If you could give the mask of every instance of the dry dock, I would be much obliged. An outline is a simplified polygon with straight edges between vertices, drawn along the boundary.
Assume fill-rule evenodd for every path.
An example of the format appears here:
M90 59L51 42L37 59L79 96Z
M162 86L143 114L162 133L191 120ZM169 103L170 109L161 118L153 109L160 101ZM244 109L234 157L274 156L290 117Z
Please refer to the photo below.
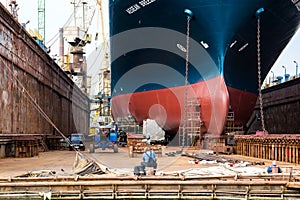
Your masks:
M292 173L270 174L262 173L272 161L236 155L218 155L219 159L223 158L229 160L242 160L252 162L264 162L265 165L250 166L246 167L229 167L219 163L211 164L192 164L193 157L183 156L178 155L169 157L165 155L158 157L158 172L156 176L143 176L139 177L132 175L133 167L140 162L140 156L130 157L128 148L120 148L118 154L108 150L103 151L99 150L92 154L83 151L83 153L98 162L107 166L111 169L116 169L117 173L102 175L76 176L72 172L72 167L76 153L73 151L61 151L41 152L38 157L26 158L8 158L0 160L1 171L0 174L0 199L40 199L49 194L53 199L170 199L300 199L299 174L299 166L288 163L278 162L283 171L288 168L292 168ZM56 173L49 176L36 177L33 172L43 170L46 172L52 171ZM177 151L177 149L173 147L166 147L165 153ZM198 149L189 150L190 155L195 155L199 153ZM28 172L32 172L30 177L20 177ZM215 156L217 155L207 155L204 157ZM130 172L126 176L124 172Z

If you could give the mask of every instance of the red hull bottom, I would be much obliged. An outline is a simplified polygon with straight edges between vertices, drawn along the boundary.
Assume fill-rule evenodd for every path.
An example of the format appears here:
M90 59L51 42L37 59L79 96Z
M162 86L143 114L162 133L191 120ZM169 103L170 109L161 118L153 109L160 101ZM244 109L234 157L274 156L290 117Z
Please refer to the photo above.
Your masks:
M164 130L173 134L177 133L179 127L183 126L184 116L184 105L185 93L187 90L188 98L195 98L200 105L200 116L205 128L206 132L215 135L220 135L224 129L227 117L229 106L230 104L235 116L235 126L244 126L249 118L256 103L257 95L233 88L228 87L225 85L223 77L220 77L190 85L186 89L184 86L157 90L143 92L139 92L113 97L112 102L112 112L116 121L120 117L134 117L138 124L142 124L143 120L148 119L154 119Z
M148 119L153 119L166 131L175 131L183 124L185 95L186 91L189 99L192 98L197 100L200 105L200 111L201 119L208 133L210 133L218 135L222 133L228 112L229 104L229 97L227 89L222 76L216 78L187 86L187 89L185 86L142 92L138 92L130 94L116 96L112 98L112 111L114 118L125 117L133 116L139 124L142 124L143 120Z
M251 115L256 104L257 99L257 95L255 94L236 89L234 88L228 87L228 91L230 99L230 103L232 111L234 112L235 124L235 126L245 126L245 125L248 121Z

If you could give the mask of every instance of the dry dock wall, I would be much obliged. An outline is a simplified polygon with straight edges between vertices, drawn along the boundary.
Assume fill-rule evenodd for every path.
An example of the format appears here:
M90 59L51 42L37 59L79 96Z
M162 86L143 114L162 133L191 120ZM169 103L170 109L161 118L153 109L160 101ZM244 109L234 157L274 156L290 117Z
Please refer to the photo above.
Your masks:
M89 100L65 73L37 43L26 31L21 25L14 20L0 2L0 137L15 135L21 136L26 135L59 135L52 125L38 112L33 103L29 99L30 95L39 107L44 111L61 132L67 135L73 132L83 132L88 133L89 127Z
M263 92L263 107L266 130L270 133L279 134L299 134L300 132L300 78L298 78L264 89ZM254 111L251 118L248 123L248 133L253 132L257 130L261 130L261 121L255 117L259 115L259 104L257 103Z

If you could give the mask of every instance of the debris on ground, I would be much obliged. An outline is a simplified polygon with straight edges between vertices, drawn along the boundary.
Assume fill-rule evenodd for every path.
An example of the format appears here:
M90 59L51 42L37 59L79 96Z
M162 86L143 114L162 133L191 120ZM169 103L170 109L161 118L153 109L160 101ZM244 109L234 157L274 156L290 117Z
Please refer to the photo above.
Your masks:
M77 151L73 167L73 172L78 175L82 176L88 174L97 174L99 175L109 173L109 169L103 165L101 165L98 163L88 158L82 154L78 152Z
M178 154L175 152L166 152L165 155L170 157L174 157Z
M238 175L236 174L243 175L256 175L267 174L267 173L266 169L255 167L230 167L230 165L226 164L221 164L217 166L216 166L201 168L193 168L185 170L182 170L170 172L164 172L162 171L158 173L161 176L182 176L186 177L201 176L215 176L234 175Z
M17 176L15 176L21 178L28 177L51 177L56 175L56 172L52 170L40 170L38 171L30 171L24 174Z
M231 158L232 157L224 157L219 155L215 155L203 153L198 154L190 153L183 153L180 155L185 156L195 159L193 160L199 160L199 163L203 164L207 164L224 163L232 163L232 165L238 165L243 166L246 164L247 166L252 165L265 165L265 163L263 162L258 161L254 162L249 162L244 160ZM210 163L211 162L213 163Z
M128 170L124 169L113 169L106 166L95 161L90 159L79 152L78 153L77 151L76 156L73 166L73 170L74 174L81 176L88 175L104 175L104 174L112 176L127 176L133 173Z

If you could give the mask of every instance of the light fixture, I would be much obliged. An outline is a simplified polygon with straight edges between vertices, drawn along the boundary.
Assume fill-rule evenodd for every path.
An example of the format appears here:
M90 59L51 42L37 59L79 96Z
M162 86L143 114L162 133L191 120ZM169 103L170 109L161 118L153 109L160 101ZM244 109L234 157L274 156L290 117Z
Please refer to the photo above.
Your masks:
M298 63L296 61L292 61L296 64L296 78L298 75Z
M284 75L285 77L286 75L286 67L284 66L281 67L284 68L285 71L283 72L285 72Z
M276 81L275 80L274 81L275 77L275 76L273 71L269 71L273 74L272 80L273 80L272 82Z

